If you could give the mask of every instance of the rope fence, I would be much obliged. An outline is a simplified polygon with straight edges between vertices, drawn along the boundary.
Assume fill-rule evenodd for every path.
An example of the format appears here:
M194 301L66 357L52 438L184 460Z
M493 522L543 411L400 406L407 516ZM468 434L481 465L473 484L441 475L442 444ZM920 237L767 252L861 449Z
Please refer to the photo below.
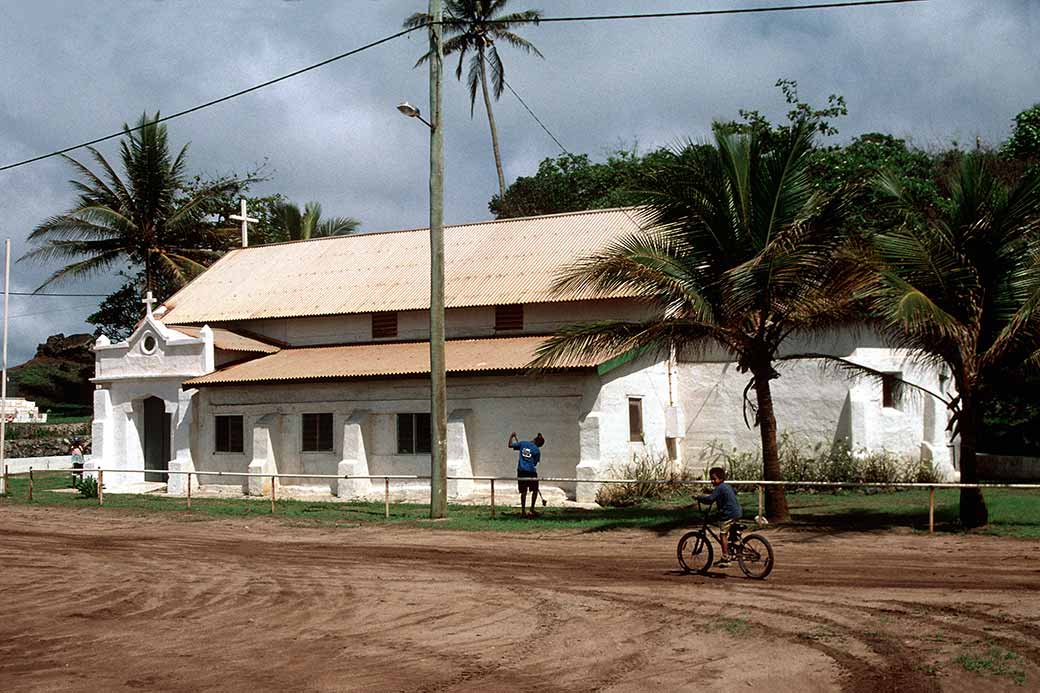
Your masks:
M270 500L271 514L275 513L277 478L384 481L384 510L386 519L390 517L390 481L430 481L431 475L386 475L292 474L241 472L138 469L69 468L43 470L48 473L97 474L98 506L104 506L104 472L133 474L158 473L169 475L187 475L186 506L190 511L192 499L192 477L210 477L261 478L270 480ZM929 533L934 534L935 489L1001 489L1040 490L1040 484L1026 484L983 483L967 484L951 482L921 483L786 481L785 481L726 481L729 485L743 487L757 487L758 513L754 520L760 525L766 525L764 495L767 486L824 488L929 489ZM602 485L615 484L632 484L702 486L709 484L708 480L632 479L582 479L566 477L537 477L538 482L577 484L589 483ZM496 518L496 482L516 482L527 477L489 476L449 476L445 479L452 481L489 482L491 517ZM31 466L28 471L11 473L5 464L3 474L5 492L9 493L9 477L28 476L28 499L33 502L35 483L34 471Z

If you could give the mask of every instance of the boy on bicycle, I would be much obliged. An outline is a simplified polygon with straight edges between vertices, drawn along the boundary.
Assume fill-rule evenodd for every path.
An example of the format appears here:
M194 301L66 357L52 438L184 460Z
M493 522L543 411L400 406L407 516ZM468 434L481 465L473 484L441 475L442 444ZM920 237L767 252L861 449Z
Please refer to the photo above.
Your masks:
M695 500L704 503L717 503L719 514L719 526L723 556L715 563L719 567L726 567L730 564L729 535L732 527L736 521L742 517L743 512L733 487L725 483L725 470L720 467L714 467L709 470L710 481L714 488L710 494L699 496Z

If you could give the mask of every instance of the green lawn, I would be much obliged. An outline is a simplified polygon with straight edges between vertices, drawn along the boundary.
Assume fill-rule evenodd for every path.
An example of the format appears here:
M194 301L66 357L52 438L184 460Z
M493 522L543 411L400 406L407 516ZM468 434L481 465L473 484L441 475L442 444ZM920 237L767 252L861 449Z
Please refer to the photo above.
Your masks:
M491 519L489 506L450 505L448 519L430 523L426 505L391 503L389 520L384 517L384 503L327 502L277 500L275 514L284 521L297 525L331 526L364 523L394 523L462 530L495 531L533 531L564 530L574 532L605 531L618 528L639 528L662 533L699 524L699 514L676 503L661 502L630 508L539 508L540 516L534 519L520 519L518 508L498 506L496 519ZM791 528L813 530L867 531L901 527L927 532L928 514L928 493L925 489L867 494L851 492L827 493L790 493L788 497L793 517ZM97 500L52 490L69 487L68 473L36 473L34 504L96 509L101 511L168 512L183 520L199 520L211 517L270 515L271 507L268 499L193 499L191 512L186 510L186 499L151 495L105 494L105 508L97 508ZM1040 537L1040 491L1000 490L986 491L991 523L980 532L1004 536ZM936 491L936 530L942 532L957 532L957 490ZM7 503L28 503L28 480L26 476L12 477ZM739 494L749 520L758 508L756 494Z

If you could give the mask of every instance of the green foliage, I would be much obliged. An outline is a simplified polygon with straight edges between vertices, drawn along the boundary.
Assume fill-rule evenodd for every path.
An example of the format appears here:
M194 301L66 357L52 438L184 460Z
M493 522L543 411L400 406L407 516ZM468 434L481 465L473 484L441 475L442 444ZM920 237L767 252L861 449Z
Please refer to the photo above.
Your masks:
M470 56L466 77L472 116L478 87L483 95L492 139L500 196L505 196L506 187L499 149L497 129L493 115L492 101L500 98L505 86L505 68L498 51L498 45L504 44L544 58L539 50L528 40L515 33L516 29L536 24L542 15L541 10L527 10L509 13L504 12L510 0L445 0L442 24L443 36L442 50L445 58L458 54L456 78L461 81L466 57ZM432 18L428 13L418 12L408 17L403 24L404 28L422 27L431 23ZM432 48L415 62L417 67L430 59L433 54ZM488 89L489 66L491 90Z
M878 286L872 293L873 309L881 325L897 345L926 355L934 364L943 364L952 375L957 395L950 403L953 432L960 435L962 480L969 483L977 481L976 458L983 405L1011 374L1022 375L1040 365L1040 351L1037 347L1040 321L1040 169L1021 176L1011 187L1002 180L1000 162L989 152L977 152L960 157L957 168L943 180L939 205L924 208L907 191L899 178L887 172L878 177L875 188L902 222L874 234L873 241L881 266ZM980 526L986 523L986 509L981 493L966 493L961 509L964 526Z
M646 503L628 508L600 508L547 507L534 519L519 519L519 508L498 508L498 519L492 519L487 505L450 505L448 521L429 523L429 504L391 503L389 520L385 518L382 502L326 502L277 500L274 521L307 526L356 527L360 524L402 524L415 529L447 529L472 531L536 532L555 531L606 531L614 529L645 529L657 532L694 523L686 497L667 502ZM791 493L790 498L793 520L802 528L829 531L835 528L863 531L911 526L928 526L928 492L924 490L867 495L845 494ZM185 512L185 499L153 494L105 494L105 513L163 512L186 521L239 517L265 521L271 516L267 499L193 497L191 513ZM1033 491L997 490L991 491L992 520L985 533L1002 536L1040 537L1040 495ZM86 500L68 493L52 493L48 490L68 488L69 474L64 472L36 473L36 505L83 508ZM956 491L936 491L936 519L938 531L960 531L956 521ZM15 504L27 504L28 478L23 476L11 476L8 498ZM740 499L745 508L753 508L753 500Z
M895 484L904 483L938 483L942 480L937 469L929 462L902 458L888 451L861 451L855 455L844 441L829 445L822 443L810 444L785 432L780 434L778 445L783 480L789 482L810 481L814 482ZM700 457L705 470L713 466L720 466L727 469L727 479L745 481L762 480L762 466L758 454L726 447L712 440Z
M272 238L283 240L307 240L311 238L345 235L355 232L360 224L359 220L349 217L337 217L321 220L321 205L317 202L307 202L302 213L298 206L288 201L281 201L273 206L271 210L273 226Z
M992 642L987 642L984 652L967 652L960 655L955 659L966 671L997 676L1005 676L1011 679L1019 686L1023 686L1027 679L1025 671L1020 668L1023 660L1021 656L1012 651L1004 649Z
M53 274L42 286L103 273L125 262L144 269L148 285L161 275L178 287L200 272L233 242L234 229L218 226L207 219L207 206L218 195L240 187L243 182L229 177L193 189L186 176L187 144L174 156L169 149L166 126L160 123L158 112L153 118L144 113L133 130L126 124L120 146L122 173L118 173L98 150L88 147L100 175L71 157L64 157L81 179L70 181L80 196L72 210L43 220L28 237L35 247L20 259L40 262L61 261L70 263Z
M903 140L882 133L870 133L859 136L846 145L817 149L812 154L812 168L814 180L823 191L832 192L850 188L858 189L859 193L847 218L847 223L854 228L878 228L892 225L900 221L899 215L886 205L878 191L863 185L882 171L887 171L898 179L907 197L922 209L937 207L939 200L939 189L936 182L937 164L935 157L927 152L911 147Z
M74 488L78 490L82 498L97 498L99 494L98 483L96 478L83 475L78 476L73 476L72 484Z
M1002 146L1001 152L1006 156L1029 160L1040 160L1040 102L1016 115L1012 134L1008 141Z
M114 342L127 339L143 316L145 310L142 300L146 292L147 280L143 269L134 274L123 270L117 274L125 279L124 285L108 296L99 305L98 310L87 317L85 321L95 326L94 336L105 335ZM166 276L160 275L154 278L151 289L156 300L161 304L176 292L176 285Z
M802 124L807 125L811 132L824 136L832 136L838 134L838 130L832 123L833 119L843 117L848 113L844 96L832 94L828 98L828 105L820 109L798 99L797 81L788 79L778 79L774 86L780 90L790 109L787 114L787 124L774 125L757 110L739 109L740 121L729 121L721 124L722 129L727 133L755 134L761 141L764 148L771 149L783 145Z
M619 148L609 154L605 162L593 164L588 155L567 154L543 160L534 176L517 178L507 189L504 196L495 195L489 204L489 209L498 219L638 205L642 198L636 190L651 171L663 163L668 157L667 149L659 149L640 156L634 144L631 149Z
M94 374L94 364L84 365L70 362L60 363L51 361L37 362L28 363L10 372L10 381L17 389L19 396L25 396L34 401L42 412L59 407L67 402L91 402L94 385L88 381Z
M635 480L630 483L611 483L602 485L597 491L596 502L603 507L628 507L637 505L647 501L671 499L688 494L687 484L695 478L685 467L677 469L673 463L664 455L653 456L645 454L640 456L634 456L631 462L619 467L611 468L609 475L614 478ZM663 479L666 483L652 483Z

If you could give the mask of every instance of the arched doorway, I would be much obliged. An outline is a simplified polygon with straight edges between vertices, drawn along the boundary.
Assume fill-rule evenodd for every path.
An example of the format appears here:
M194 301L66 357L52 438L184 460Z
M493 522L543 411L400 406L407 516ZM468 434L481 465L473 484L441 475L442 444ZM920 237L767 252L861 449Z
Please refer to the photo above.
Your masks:
M171 415L165 412L165 403L162 399L155 397L149 397L144 402L144 422L142 440L142 445L144 456L144 467L148 470L168 470L170 455L170 435ZM145 481L167 481L168 475L159 471L147 471L145 475Z

